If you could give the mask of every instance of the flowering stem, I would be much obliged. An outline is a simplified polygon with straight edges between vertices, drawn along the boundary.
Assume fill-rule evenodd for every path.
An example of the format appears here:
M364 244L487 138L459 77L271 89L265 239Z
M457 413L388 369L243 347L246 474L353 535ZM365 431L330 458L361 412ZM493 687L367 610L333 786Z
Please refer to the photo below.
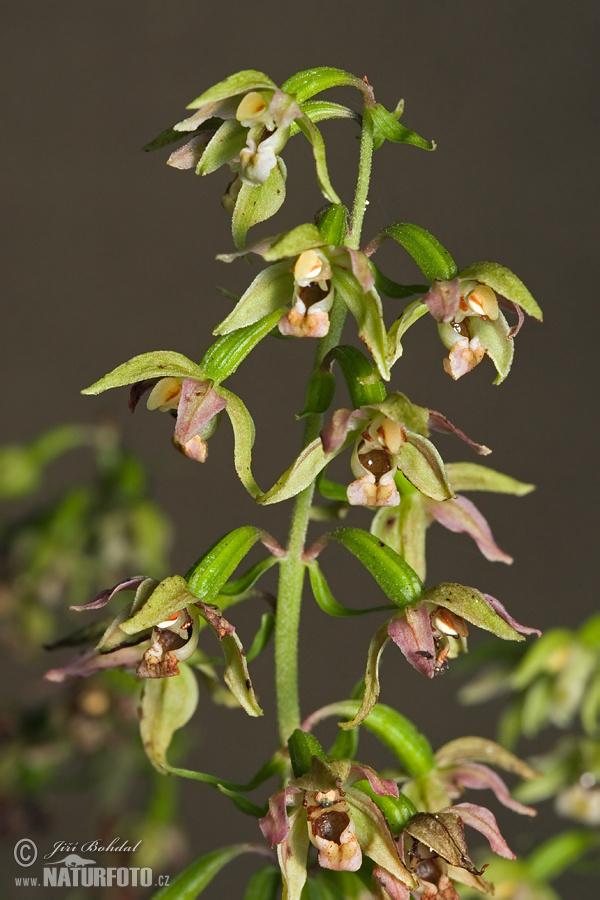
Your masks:
M283 746L291 734L301 723L298 686L298 641L300 613L305 564L302 558L314 491L314 482L296 496L292 514L286 557L281 564L276 617L275 640L275 671L279 735ZM373 148L373 131L370 117L364 116L363 123L357 182L350 227L346 242L347 246L358 250L369 185ZM336 299L331 310L329 333L319 341L315 362L314 371L319 366L327 353L339 343L346 313L346 305ZM319 436L322 426L323 415L312 415L307 418L304 436L305 447Z

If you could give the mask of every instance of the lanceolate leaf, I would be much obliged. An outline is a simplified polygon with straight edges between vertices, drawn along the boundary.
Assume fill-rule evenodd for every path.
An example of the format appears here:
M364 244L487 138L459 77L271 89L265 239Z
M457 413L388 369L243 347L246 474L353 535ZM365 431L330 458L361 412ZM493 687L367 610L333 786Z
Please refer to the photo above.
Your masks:
M330 533L329 538L338 542L352 553L366 567L385 593L396 606L403 608L414 603L420 598L423 588L421 581L411 568L393 549L368 532L355 528L339 528Z
M326 161L325 147L323 139L319 130L311 119L306 115L296 120L300 129L305 135L312 145L316 166L318 180L323 194L330 202L338 204L341 202L332 185L329 178Z
M221 870L226 865L242 853L253 852L256 848L248 844L238 844L232 846L213 851L197 859L171 880L169 885L158 890L153 896L152 900L194 900Z
M322 91L333 87L344 86L353 86L364 92L365 87L361 79L343 70L331 67L318 67L301 71L292 76L283 83L282 90L287 93L295 95L298 102L301 103Z
M247 656L248 662L252 662L265 648L273 631L275 620L274 613L264 613L261 619L261 626L256 634Z
M239 250L244 248L248 230L253 226L275 215L285 200L286 191L285 186L285 167L279 158L278 163L274 166L265 182L258 187L243 183L237 198L232 218L232 234L235 246Z
M543 317L541 309L528 290L518 277L508 269L496 263L485 261L481 261L472 264L459 273L461 280L474 280L486 284L496 292L519 306L530 315L541 321Z
M277 900L281 886L281 874L278 866L269 866L254 873L249 880L245 891L243 900Z
M438 240L425 229L415 224L398 222L391 224L378 233L366 249L367 255L371 255L387 237L397 241L413 258L427 279L432 283L435 279L452 280L457 274L457 267L447 250L442 246Z
M201 368L183 355L174 351L154 351L137 356L117 367L98 381L82 391L83 394L99 394L108 389L125 386L149 379L166 377L183 378L192 377L202 380L203 376Z
M143 744L148 756L155 767L164 772L163 766L167 763L167 752L174 732L185 725L194 713L198 702L198 687L195 673L184 663L179 663L180 674L165 678L149 678L144 680L140 711L140 731Z
M380 606L363 609L352 609L345 607L336 601L322 572L316 560L313 560L308 567L309 575L311 586L315 599L322 610L329 615L333 616L342 617L362 615L377 611L386 610L392 608L388 606Z
M202 359L200 367L204 373L205 378L210 378L217 384L232 374L260 340L268 334L277 323L285 310L281 307L263 317L253 324L237 329L222 336L211 346Z

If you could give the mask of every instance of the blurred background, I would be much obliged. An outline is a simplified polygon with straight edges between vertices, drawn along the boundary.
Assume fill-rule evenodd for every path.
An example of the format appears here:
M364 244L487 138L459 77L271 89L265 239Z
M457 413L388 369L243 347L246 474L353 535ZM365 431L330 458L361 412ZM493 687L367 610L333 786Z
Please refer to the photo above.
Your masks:
M264 70L277 84L299 69L330 64L368 78L379 101L390 109L404 97L403 124L438 144L435 153L388 143L376 154L364 241L393 220L416 222L436 235L461 266L488 258L510 267L526 283L546 314L543 327L529 318L517 339L514 367L507 382L495 388L489 360L456 384L442 370L443 349L429 321L410 330L391 384L419 404L440 410L469 435L493 448L490 466L538 486L526 499L481 494L478 500L500 546L516 558L512 567L486 563L468 537L430 530L429 579L469 583L499 598L522 623L539 627L578 626L595 608L590 581L597 543L596 350L599 305L595 302L597 107L598 9L585 4L420 0L347 0L343 5L281 2L211 4L197 0L56 0L52 4L21 0L6 7L0 40L4 123L0 175L5 213L3 322L0 364L6 386L1 443L28 442L44 430L63 423L111 424L148 468L154 498L174 523L170 572L182 572L223 533L243 523L260 524L283 543L290 505L258 509L246 494L231 467L232 436L226 420L211 440L208 463L200 467L172 450L170 419L139 410L132 419L123 389L94 398L80 396L81 389L136 353L171 348L199 360L230 305L215 286L240 294L259 267L217 262L214 256L231 248L228 217L219 204L229 176L224 169L204 179L165 167L167 152L143 154L140 147L184 115L185 106L209 86L243 67ZM255 475L262 487L272 484L298 451L303 426L290 416L301 409L313 345L267 339L227 384L244 399L257 424ZM251 776L276 738L269 653L258 660L252 674L267 715L260 722L211 705L205 696L190 726L186 765L243 781ZM451 672L430 684L410 669L398 653L387 652L382 669L382 698L413 719L436 747L467 731L493 736L497 708L460 708L453 702L459 680ZM301 648L305 712L344 696L362 673L370 631L351 622L327 619L307 601ZM225 843L260 838L255 825L203 785L187 782L179 787L188 830L177 838L180 862ZM256 238L310 220L323 201L316 184L309 145L299 137L287 145L288 199L277 217L254 230ZM96 836L88 815L89 785L81 783L74 794L49 793L37 834L39 846ZM28 651L4 656L5 695L31 707L65 689L40 680L43 672L69 656L63 650L43 658ZM331 180L345 203L351 203L358 144L352 122L323 123ZM327 575L340 601L368 606L376 587L341 555L331 550ZM91 471L89 457L76 449L49 469L41 494L48 500ZM385 244L377 259L391 278L408 283L419 281L417 268L403 252ZM446 460L470 459L465 446L443 435L435 442ZM510 844L528 846L532 824L509 817ZM235 621L242 639L251 640L259 614L241 608ZM208 898L241 895L231 872L205 893ZM360 757L376 765L379 751L366 740ZM341 102L358 105L350 90L330 94ZM351 522L367 528L368 514L358 509ZM72 613L62 616L65 631L80 624ZM24 834L19 819L5 846ZM401 309L388 300L390 323ZM16 501L7 514L27 510Z

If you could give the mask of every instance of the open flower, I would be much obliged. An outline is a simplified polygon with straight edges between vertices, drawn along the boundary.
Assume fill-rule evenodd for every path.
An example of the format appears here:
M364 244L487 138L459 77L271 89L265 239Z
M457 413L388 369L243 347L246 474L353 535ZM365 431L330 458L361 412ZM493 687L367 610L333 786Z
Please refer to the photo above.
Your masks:
M471 445L481 454L487 454L491 451L485 446L474 443L440 414L411 403L403 393L392 392L380 403L374 403L354 411L341 409L334 414L331 424L320 433L325 453L334 452L342 447L349 433L356 432L351 464L356 479L348 487L349 504L376 507L398 506L400 497L395 481L396 472L400 471L417 490L432 500L445 501L454 496L443 462L437 450L428 438L431 429L453 433Z
M203 381L193 378L180 378L167 377L135 383L130 390L130 410L134 411L141 397L147 390L151 391L147 401L147 408L151 410L158 409L162 412L170 412L176 414L176 424L172 442L180 452L192 459L203 463L206 459L208 450L206 441L214 432L218 424L219 414L227 405L227 401L214 389L213 382L209 380Z
M490 357L498 373L495 383L502 382L510 370L514 353L513 339L521 327L524 317L523 309L537 319L542 320L541 310L523 283L509 270L495 263L481 262L470 266L451 281L435 281L423 298L423 302L437 321L441 340L450 352L443 364L446 372L456 380L479 364L486 353ZM518 317L517 325L510 328L501 310L500 306L515 313Z
M401 613L390 620L386 631L413 667L430 678L445 670L448 661L467 649L468 623L474 624L506 640L523 640L522 634L542 634L536 629L521 625L514 620L498 600L473 588L457 584L442 583L424 592L418 605L408 607Z
M289 786L270 797L268 814L260 820L261 830L272 847L276 847L285 886L285 900L299 900L305 880L309 845L313 844L318 852L318 862L321 867L338 871L357 871L361 866L364 853L393 876L397 882L411 888L417 883L402 862L385 817L374 801L365 793L352 785L356 781L366 778L376 795L399 797L395 782L380 778L370 767L354 764L348 760L324 761L313 755L311 768L308 773L292 780Z

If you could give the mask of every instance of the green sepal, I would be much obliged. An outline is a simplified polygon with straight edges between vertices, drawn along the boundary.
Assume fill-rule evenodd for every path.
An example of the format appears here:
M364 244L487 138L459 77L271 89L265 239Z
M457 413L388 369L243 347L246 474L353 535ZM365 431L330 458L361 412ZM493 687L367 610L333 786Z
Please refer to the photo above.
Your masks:
M262 535L262 529L252 526L242 526L229 533L219 540L190 568L185 577L190 589L196 597L206 602L212 602L230 577L241 561Z
M325 752L316 737L311 733L305 732L296 728L288 740L288 746L290 757L294 777L299 778L312 770L312 757L317 757L326 763Z
M166 377L181 378L193 377L202 380L203 373L200 367L183 355L174 351L155 351L139 355L120 365L96 382L80 392L86 395L97 395L108 389L125 386L149 379Z
M254 873L248 881L244 895L243 900L277 900L281 886L281 873L278 866L269 866Z
M274 328L286 309L282 307L262 317L256 322L234 330L218 338L207 351L201 361L200 365L205 377L213 380L216 385L231 375L259 342Z
M255 323L280 309L283 303L292 299L294 282L288 261L273 264L262 270L253 280L232 311L217 327L213 333L217 335L223 335Z
M208 142L195 168L195 173L200 176L205 176L212 173L239 156L242 149L246 146L247 132L234 118L222 122L213 136Z
M418 294L422 294L426 293L428 289L428 285L403 285L389 278L370 260L370 267L375 279L375 286L379 293L391 299L405 299Z
M570 830L553 836L531 852L527 861L527 868L531 877L542 882L546 882L554 879L580 859L587 851L600 846L598 834L588 830Z
M317 67L312 69L303 70L288 78L282 85L282 90L286 93L295 95L297 102L302 103L321 91L340 86L354 86L364 93L365 86L361 79L343 70L332 67Z
M339 502L347 503L347 486L329 479L325 475L322 469L316 479L316 488L323 497L327 499Z
M185 139L189 140L192 135L196 135L201 132L215 130L221 125L222 120L213 117L200 124L193 132L183 132L172 127L167 128L154 139L142 147L143 152L152 152L158 150L175 142Z
M326 245L338 247L343 245L345 241L348 223L348 210L342 203L330 205L320 212L317 218L317 225L320 236Z
M331 616L342 617L364 615L373 612L385 610L389 610L391 606L380 606L363 609L350 609L345 607L336 601L322 572L316 560L313 560L308 566L309 578L313 594L317 603L323 612Z
M152 628L167 619L174 613L196 603L197 597L189 590L186 581L180 576L176 575L164 579L152 589L144 603L135 611L134 615L122 622L119 627L126 635L133 635L148 628Z
M361 724L376 736L383 744L387 746L398 760L407 774L413 777L420 777L429 773L436 765L433 751L427 739L415 726L411 721L390 707L379 703L369 714ZM347 700L332 704L328 708L330 714L349 718L355 717L360 707L360 700Z
M375 249L387 238L391 238L398 242L413 258L427 279L432 283L435 279L450 280L456 277L458 271L454 261L449 253L437 239L425 229L415 224L398 222L390 225L383 229L370 243L369 247Z
M427 306L418 299L409 304L398 319L393 323L388 333L388 363L391 368L398 359L402 356L403 350L401 340L408 329L424 315L428 312Z
M503 382L510 372L514 356L514 340L509 337L510 328L503 314L499 312L495 322L485 320L473 315L470 320L470 331L473 338L478 338L485 351L492 361L498 374L493 384L499 384ZM446 328L451 327L446 323L440 323L439 328Z
M234 466L237 474L244 487L253 498L258 499L262 494L252 474L251 468L252 452L255 436L255 429L253 420L245 405L238 396L220 386L219 393L227 402L226 413L230 419L234 435Z
M400 792L398 799L389 795L381 796L376 793L367 780L362 780L354 783L353 787L360 790L372 799L375 804L380 808L384 815L393 834L398 835L402 832L407 824L418 811L410 799Z
M255 564L246 572L238 578L223 585L219 592L219 596L223 596L230 597L242 595L249 591L263 574L274 565L280 562L278 558L273 556L269 556Z
M449 463L445 465L447 475L454 490L458 493L464 491L476 491L480 490L519 496L523 496L536 489L533 484L522 482L509 476L477 463L464 462Z
M247 654L247 661L251 662L260 655L267 645L274 628L275 622L275 617L273 613L268 612L261 615L261 625L254 638L251 646Z
M185 663L179 662L179 674L164 678L144 678L140 707L140 734L145 751L154 767L164 774L167 761L167 752L174 733L189 721L196 709L199 697L197 680L194 672Z
M332 276L332 281L337 295L342 299L357 322L359 337L364 341L372 355L383 380L389 380L390 374L387 358L387 337L380 297L374 287L365 292L361 289L353 275L336 266Z
M241 251L244 247L248 230L255 225L272 217L280 208L285 200L286 192L286 171L282 160L278 158L277 163L273 168L265 182L258 187L243 183L241 187L235 205L232 217L232 235L236 248Z
M368 532L360 529L343 527L333 531L328 535L329 539L338 542L353 554L371 574L384 592L395 605L402 609L418 601L422 594L423 588L422 582L412 568L390 547Z
M323 369L326 365L331 370L334 361L338 361L350 395L353 410L361 407L383 402L387 395L385 386L382 381L376 368L371 361L367 359L361 351L350 345L339 345L331 350L325 357L322 364Z
M428 439L421 435L411 431L407 435L407 439L396 458L398 467L411 484L425 495L435 500L442 501L453 498L455 495L447 475L442 458L436 448Z
M304 223L267 241L261 242L247 249L256 251L265 261L272 262L288 258L296 257L305 251L317 247L323 246L325 242L321 235L317 226L311 223Z
M378 150L386 140L395 143L406 143L427 150L434 150L436 146L433 141L429 142L414 132L400 124L395 115L377 102L374 106L365 108L363 115L372 119L373 129L374 150Z
M539 306L523 283L517 276L505 267L499 264L487 261L481 261L470 265L458 273L461 280L474 280L489 286L497 293L519 306L527 313L540 321L543 319L543 314Z
M220 101L243 93L265 89L276 89L276 85L264 72L249 70L242 70L230 76L208 89L188 105L187 109L197 109L207 104Z
M424 591L422 598L423 602L430 602L436 605L442 606L480 628L489 631L504 640L524 641L526 637L517 631L488 605L482 593L476 589L455 583L442 583Z
M194 900L209 884L222 868L242 853L253 852L256 848L248 844L238 844L232 846L209 852L193 862L171 880L169 885L159 889L153 896L151 900Z
M337 204L341 202L330 181L327 168L325 146L322 136L319 130L312 120L307 116L303 114L302 118L297 118L296 122L299 128L312 145L316 168L317 178L323 195L331 202Z

